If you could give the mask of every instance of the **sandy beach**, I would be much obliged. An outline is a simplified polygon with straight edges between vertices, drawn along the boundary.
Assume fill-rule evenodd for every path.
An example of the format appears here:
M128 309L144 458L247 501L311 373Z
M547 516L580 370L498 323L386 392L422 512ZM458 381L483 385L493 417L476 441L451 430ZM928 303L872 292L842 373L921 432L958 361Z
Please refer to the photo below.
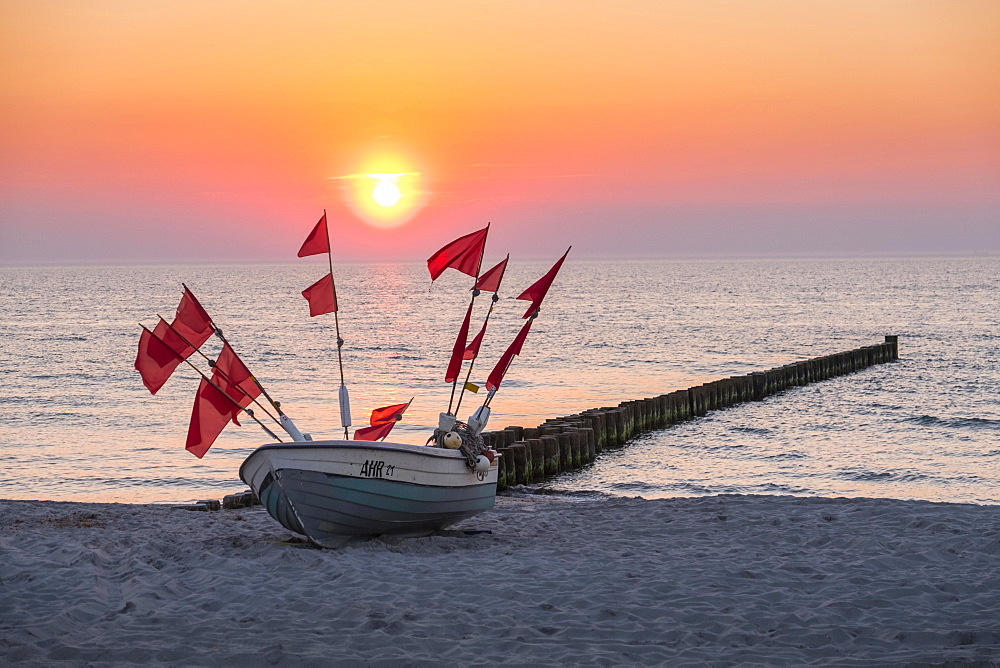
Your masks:
M522 664L756 664L881 665L958 663L1000 664L1000 508L892 500L735 496L657 500L515 494L498 498L497 508L438 536L410 539L375 539L336 550L321 550L297 541L259 508L198 513L164 506L0 501L0 662L24 665L151 663L178 665Z

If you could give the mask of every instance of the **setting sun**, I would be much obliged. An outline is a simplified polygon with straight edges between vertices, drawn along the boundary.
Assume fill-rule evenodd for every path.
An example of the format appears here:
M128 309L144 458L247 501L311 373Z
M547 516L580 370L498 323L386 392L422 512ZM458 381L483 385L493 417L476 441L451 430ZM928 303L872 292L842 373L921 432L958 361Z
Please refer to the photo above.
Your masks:
M393 181L383 175L370 175L373 177L384 177L379 179L372 193L372 197L376 203L383 207L391 207L397 204L402 196L402 193Z
M329 177L338 184L342 199L359 219L376 228L397 228L407 223L422 210L428 199L424 174L417 169L417 162L403 147L382 139L376 145L366 147L355 162L351 173Z

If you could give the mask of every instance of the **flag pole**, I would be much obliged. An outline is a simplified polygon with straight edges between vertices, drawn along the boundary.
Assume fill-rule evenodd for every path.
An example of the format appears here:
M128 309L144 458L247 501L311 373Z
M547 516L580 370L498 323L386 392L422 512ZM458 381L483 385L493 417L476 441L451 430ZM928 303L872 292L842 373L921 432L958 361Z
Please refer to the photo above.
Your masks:
M332 247L330 242L329 225L326 209L324 209L324 220L327 222L324 226L326 235L328 260L334 304L337 305L337 300L332 262ZM334 310L335 326L335 330L337 338L337 345L338 363L341 385L342 389L346 387L345 383L341 349L344 343L340 333L338 310ZM348 429L350 425L350 416L344 416L342 413L341 417L345 440L349 440Z
M269 394L256 377L255 375L251 375L252 379L266 399L273 407L277 412L279 416L285 415L280 407L280 402L275 401ZM214 334L224 343L229 344L228 340L225 336L222 329L215 324L213 319L209 316L210 323L212 327ZM192 291L188 287L185 283L182 282L182 285L187 292L194 296ZM210 361L208 357L203 354L198 348L195 348L205 359ZM263 409L263 407L255 399L254 401ZM275 418L268 413L269 417L275 419ZM280 420L275 420L280 425ZM162 316L159 316L161 320L163 320Z
M215 369L214 363L199 347L195 346L174 328L172 324L168 323L162 316L158 314L159 319L179 338L187 345L192 348L205 359L209 366ZM266 415L280 426L281 422L267 411L267 410L256 398L251 397L249 393L237 384L236 387L263 411ZM222 375L226 376L225 380L231 383L231 379L222 371ZM251 378L256 382L256 378L251 374ZM223 339L224 342L228 344L227 340Z
M459 394L458 402L455 407L455 414L457 415L460 409L461 404L471 376L477 357L473 357L470 362L466 377L463 383L463 387ZM490 306L490 307L484 320L483 328L486 326L491 315L495 304L499 301L499 297L494 293Z
M278 442L283 442L270 429L255 416L252 410L242 406L230 395L213 381L197 367L187 359L180 356L168 345L140 322L140 327L173 351L176 357L180 358L202 377L206 381L222 394L228 398L236 407L254 420L270 437Z
M257 378L255 374L251 374L251 379L267 400L281 417L287 417L281 408L280 403L272 398ZM212 324L216 336L226 344L231 345L227 338L224 335L221 329L215 326L214 321ZM269 416L285 428L280 419L276 419L268 413ZM253 400L267 413L266 409L255 399Z
M447 414L454 416L453 407L458 379L458 374L453 381ZM473 289L470 304L470 309L479 293L479 290ZM466 347L468 343L467 339L464 344ZM455 409L456 413L457 409Z
M458 414L463 397L468 385L478 354L477 350L477 355L471 359L470 365L463 385L463 389L460 391L457 405L455 407L455 414ZM498 295L499 285L492 295L490 307L484 319L483 328L485 329L491 316L495 305L500 299ZM506 259L509 260L509 253ZM504 272L507 270L505 266Z
M480 291L474 287L478 284L483 257L485 253L485 244L491 222L487 222L486 234L483 240L483 250L480 255L470 301L470 309L476 298L480 293ZM448 415L456 415L458 408L456 407L454 413L452 410L452 406L454 402L458 379L457 375L452 387L448 410ZM459 405L461 401L461 396L459 399ZM467 345L468 341L464 343Z

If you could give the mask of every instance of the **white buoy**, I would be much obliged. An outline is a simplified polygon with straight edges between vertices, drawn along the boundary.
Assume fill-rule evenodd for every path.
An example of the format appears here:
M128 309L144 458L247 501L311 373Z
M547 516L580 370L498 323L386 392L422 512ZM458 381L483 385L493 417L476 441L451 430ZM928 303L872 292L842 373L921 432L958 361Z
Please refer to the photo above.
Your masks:
M294 442L302 442L306 440L305 435L299 430L291 419L286 415L281 415L279 418L279 422L284 430L289 434Z
M456 421L456 416L451 413L439 413L439 429L444 432L450 431L453 427Z
M352 425L349 398L349 394L346 386L342 384L339 390L339 399L341 418L341 425L346 428Z
M467 424L472 432L477 435L481 433L485 427L490 417L490 407L483 405L478 408L469 419Z
M476 471L482 473L488 472L490 468L490 461L487 457L483 455L479 455L477 458L475 468Z

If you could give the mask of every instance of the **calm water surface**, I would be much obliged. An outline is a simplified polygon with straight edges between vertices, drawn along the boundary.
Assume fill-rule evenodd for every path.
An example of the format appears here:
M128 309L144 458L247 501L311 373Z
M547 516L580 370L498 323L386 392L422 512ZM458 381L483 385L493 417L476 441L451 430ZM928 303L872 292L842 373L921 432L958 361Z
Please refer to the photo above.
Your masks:
M569 258L494 403L491 427L537 424L544 419L881 341L885 333L899 334L901 361L795 390L649 434L584 470L546 483L551 490L600 492L649 498L734 493L863 496L1000 504L1000 258L585 262ZM229 426L206 457L198 461L183 448L197 378L182 367L155 397L148 394L132 367L140 322L153 326L157 312L171 318L184 280L196 293L254 372L304 430L319 438L342 435L336 403L337 370L332 316L309 319L300 291L324 274L322 264L192 266L0 267L0 407L5 418L0 437L0 498L158 502L195 500L240 490L239 463L267 437L255 425ZM468 297L469 279L450 271L431 288L423 264L336 265L345 361L356 426L365 423L371 408L415 398L412 408L393 433L394 440L422 444L449 398L442 376ZM473 381L481 383L520 325L525 303L511 299L549 267L548 263L512 263ZM475 395L466 395L462 414L473 410Z

